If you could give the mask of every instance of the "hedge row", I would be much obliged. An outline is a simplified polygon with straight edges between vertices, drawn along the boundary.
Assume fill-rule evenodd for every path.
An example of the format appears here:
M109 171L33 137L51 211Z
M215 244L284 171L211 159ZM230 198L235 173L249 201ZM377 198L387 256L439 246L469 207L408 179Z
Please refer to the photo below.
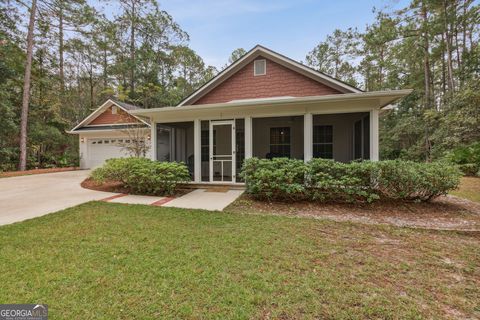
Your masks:
M94 170L91 174L92 179L98 182L113 181L119 181L127 188L138 194L166 195L170 195L176 192L178 184L190 181L190 177L188 169L186 165L182 163L172 162L159 162L144 158L119 158L117 159L110 159L101 167Z
M443 163L423 163L395 160L372 162L368 161L360 162L342 163L331 160L321 159L314 159L305 164L303 161L284 158L266 159L251 158L245 161L242 174L246 182L247 192L260 199L277 200L306 200L348 202L360 201L365 202L370 202L381 199L426 201L447 193L458 186L461 173L456 167Z

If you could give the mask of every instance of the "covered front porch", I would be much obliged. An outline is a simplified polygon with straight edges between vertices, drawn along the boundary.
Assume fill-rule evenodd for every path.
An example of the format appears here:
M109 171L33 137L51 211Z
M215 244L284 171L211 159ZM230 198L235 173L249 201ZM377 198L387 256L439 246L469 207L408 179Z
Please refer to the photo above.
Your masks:
M314 158L325 158L343 162L366 159L379 160L378 142L379 138L378 126L380 109L411 91L404 90L370 93L333 95L329 96L294 98L259 99L218 104L171 107L134 111L137 115L150 118L152 125L152 159L160 161L182 161L186 163L190 171L193 183L243 183L240 172L244 160L251 157L265 158L286 157L308 161Z

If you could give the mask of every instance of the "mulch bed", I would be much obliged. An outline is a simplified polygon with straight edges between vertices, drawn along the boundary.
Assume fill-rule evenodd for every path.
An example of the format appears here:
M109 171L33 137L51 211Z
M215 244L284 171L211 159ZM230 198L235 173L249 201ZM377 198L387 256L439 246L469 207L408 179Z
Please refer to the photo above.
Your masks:
M62 168L52 168L38 169L34 169L22 171L14 171L0 172L0 177L11 177L27 175L50 173L69 171L78 170L81 168L77 167L64 167Z
M473 231L480 231L480 204L453 196L444 196L429 202L418 203L412 202L378 202L371 204L349 204L306 202L272 202L256 200L245 194L224 210L232 212L296 216L331 219L337 221L348 221L372 224L387 224L404 227L444 230Z
M110 192L115 193L136 194L124 186L121 182L117 181L109 181L101 183L93 181L91 178L86 178L81 184L82 188L89 189L99 191ZM174 195L170 197L179 197L188 193L192 191L192 189L182 188L178 188Z

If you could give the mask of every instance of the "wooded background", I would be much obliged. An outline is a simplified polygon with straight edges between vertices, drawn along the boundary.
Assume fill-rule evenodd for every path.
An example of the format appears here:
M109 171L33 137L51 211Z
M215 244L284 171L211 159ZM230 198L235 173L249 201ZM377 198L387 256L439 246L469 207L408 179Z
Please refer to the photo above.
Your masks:
M65 133L108 98L112 97L148 108L174 105L220 71L208 65L189 46L189 36L157 2L149 0L118 0L118 13L109 19L101 7L92 7L84 0L32 0L28 2L0 0L0 170L14 170L19 163L27 168L74 165L78 160L77 137ZM399 158L426 161L441 159L457 148L464 148L480 140L480 60L479 37L480 7L477 0L412 0L406 8L391 12L377 11L375 20L363 30L336 30L306 54L305 64L368 91L376 90L414 88L414 93L401 101L396 109L384 114L381 119L381 159ZM240 47L231 54L229 64L239 58L246 51ZM29 79L29 54L31 52L31 78Z

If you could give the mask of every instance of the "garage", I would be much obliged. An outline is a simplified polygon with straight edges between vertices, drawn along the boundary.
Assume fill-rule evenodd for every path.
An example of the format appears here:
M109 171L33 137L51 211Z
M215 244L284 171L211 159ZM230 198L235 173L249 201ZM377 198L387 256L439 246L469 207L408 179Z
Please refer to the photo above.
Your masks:
M98 167L104 164L106 160L113 158L119 158L132 156L125 146L138 146L137 142L142 142L143 148L140 150L145 153L145 157L150 158L150 132L151 134L150 124L143 119L137 117L130 114L131 110L139 109L139 107L122 102L109 99L72 129L68 133L78 135L79 139L79 144L80 168L85 169L90 169Z
M129 140L125 138L112 139L102 138L93 138L88 140L88 152L87 150L88 159L85 159L86 165L89 168L94 168L100 166L108 159L114 158L129 157L128 152L121 146L125 143L129 143Z

